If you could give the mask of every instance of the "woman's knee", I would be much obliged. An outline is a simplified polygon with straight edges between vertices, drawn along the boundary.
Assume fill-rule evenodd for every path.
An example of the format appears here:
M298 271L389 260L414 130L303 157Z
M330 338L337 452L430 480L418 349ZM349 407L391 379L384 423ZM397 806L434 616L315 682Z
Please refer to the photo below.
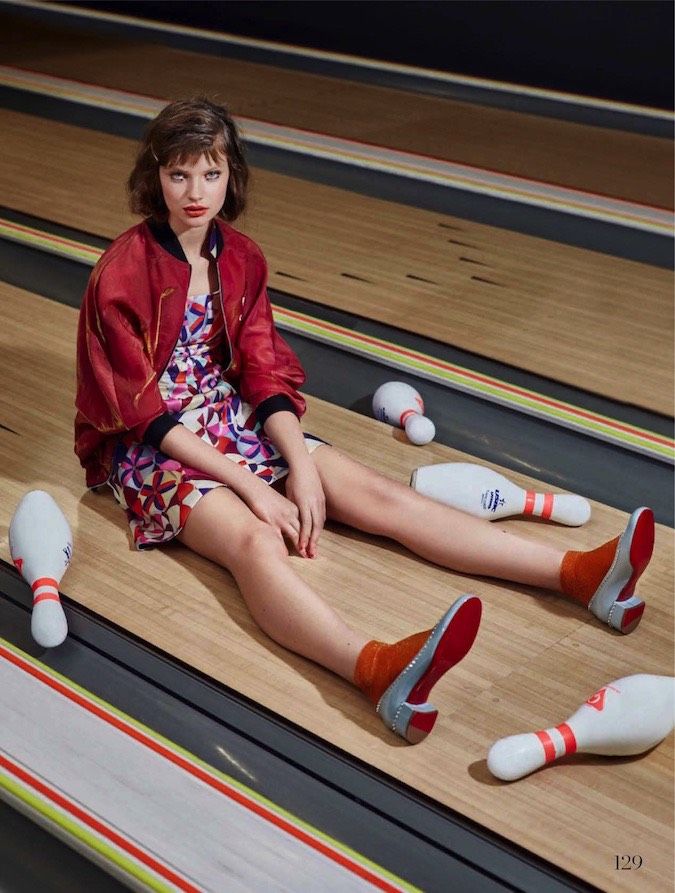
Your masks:
M224 524L217 539L215 560L236 576L243 570L256 566L262 561L268 562L276 558L288 558L288 550L280 532L251 514L251 517L235 525Z
M239 529L234 548L233 560L237 562L242 561L255 561L259 559L268 560L273 557L288 557L288 550L283 537L279 530L253 516L249 522Z
M260 556L276 555L287 557L288 551L280 532L256 517L246 505L230 491L224 488L217 488L201 499L190 514L186 525L179 535L179 539L192 550L231 570L245 560L254 561Z

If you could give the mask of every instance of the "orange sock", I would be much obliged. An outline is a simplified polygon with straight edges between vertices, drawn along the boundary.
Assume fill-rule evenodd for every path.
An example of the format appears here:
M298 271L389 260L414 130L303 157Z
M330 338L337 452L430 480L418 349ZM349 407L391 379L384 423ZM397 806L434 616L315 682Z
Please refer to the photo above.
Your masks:
M609 569L614 559L619 540L619 536L593 550L585 552L577 551L568 551L562 560L560 579L562 592L569 597L583 604L587 605Z
M393 644L388 644L372 640L365 645L358 657L354 675L354 682L373 703L377 704L386 689L414 657L421 648L432 631L431 630L414 634Z

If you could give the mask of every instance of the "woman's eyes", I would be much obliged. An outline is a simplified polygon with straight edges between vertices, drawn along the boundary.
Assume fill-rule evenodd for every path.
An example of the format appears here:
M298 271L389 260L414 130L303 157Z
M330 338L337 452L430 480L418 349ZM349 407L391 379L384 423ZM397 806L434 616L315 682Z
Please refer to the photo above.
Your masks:
M221 171L217 170L209 171L205 174L205 179L208 181L215 181L219 179L222 173ZM183 182L186 178L186 174L179 172L174 172L170 174L170 178L172 182Z

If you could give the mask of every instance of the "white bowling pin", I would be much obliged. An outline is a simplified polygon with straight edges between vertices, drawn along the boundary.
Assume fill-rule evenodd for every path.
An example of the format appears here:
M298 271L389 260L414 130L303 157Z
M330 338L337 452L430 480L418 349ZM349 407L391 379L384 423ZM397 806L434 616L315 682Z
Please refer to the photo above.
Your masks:
M589 502L581 496L570 494L539 493L521 488L501 474L483 466L469 463L443 463L420 467L412 473L410 486L418 492L475 516L492 520L515 515L538 517L570 526L580 526L590 519L591 509Z
M413 387L403 382L393 381L382 384L376 391L373 397L373 414L379 420L404 429L409 440L415 445L423 445L432 441L435 435L435 427L432 421L424 415L424 403L420 394Z
M555 727L535 732L515 735L498 740L489 751L487 765L493 775L507 781L518 779L563 756L577 752L615 756L635 755L644 752L657 744L671 732L675 724L675 677L639 674L624 677L606 685L594 694L565 722Z
M33 590L33 607L31 621L31 632L36 642L43 647L54 647L64 642L68 631L66 618L60 602L58 590L59 583L69 564L72 554L72 535L67 520L51 496L42 490L34 490L27 493L20 502L12 518L9 529L9 541L10 551L14 564Z

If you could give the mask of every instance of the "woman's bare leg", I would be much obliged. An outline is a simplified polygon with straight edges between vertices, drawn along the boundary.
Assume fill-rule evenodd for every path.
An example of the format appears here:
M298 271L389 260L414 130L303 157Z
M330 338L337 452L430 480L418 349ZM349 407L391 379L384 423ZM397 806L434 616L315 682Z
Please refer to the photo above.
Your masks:
M288 551L281 535L256 517L236 494L225 488L216 488L201 498L191 512L179 539L189 548L228 569L232 574L254 619L265 633L281 645L318 663L352 682L357 657L368 640L366 636L351 629L328 604L295 573L288 560Z
M359 463L332 447L320 446L312 454L324 487L328 517L365 531L394 539L424 558L442 566L469 574L484 575L559 591L560 587L560 568L564 551L507 531L492 522L471 516L421 495L409 487Z

